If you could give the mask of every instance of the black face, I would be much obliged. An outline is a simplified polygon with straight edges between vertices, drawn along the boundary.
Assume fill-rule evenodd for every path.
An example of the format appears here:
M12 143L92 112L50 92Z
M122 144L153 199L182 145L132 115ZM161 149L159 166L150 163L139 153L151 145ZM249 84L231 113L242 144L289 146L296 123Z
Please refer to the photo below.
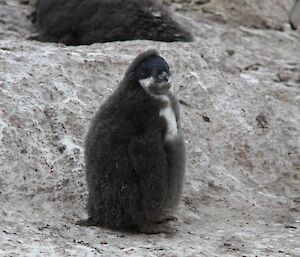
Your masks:
M147 91L153 94L159 94L159 95L167 93L170 89L171 87L169 66L163 58L159 56L155 56L150 58L146 61L140 65L136 72L137 78L143 88Z
M137 73L138 80L145 79L150 77L154 78L156 83L165 82L169 80L170 74L169 67L165 60L161 57L160 56L156 56L151 58L150 58L146 61L138 68Z

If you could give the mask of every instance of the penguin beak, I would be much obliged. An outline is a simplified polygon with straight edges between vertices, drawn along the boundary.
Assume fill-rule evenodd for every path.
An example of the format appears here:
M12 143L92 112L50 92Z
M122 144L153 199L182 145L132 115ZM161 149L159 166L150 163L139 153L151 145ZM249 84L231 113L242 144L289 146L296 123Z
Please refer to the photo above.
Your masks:
M168 83L169 81L169 75L164 71L162 72L156 76L156 83L160 84L161 83Z
M158 94L163 94L167 93L171 88L172 91L172 84L171 77L169 77L167 73L166 74L161 76L160 78L156 78L155 81L155 85L154 83L155 90L157 93Z
M172 91L172 84L171 77L165 72L163 72L158 75L149 77L149 78L139 80L140 85L148 92L159 95L167 93L171 88Z

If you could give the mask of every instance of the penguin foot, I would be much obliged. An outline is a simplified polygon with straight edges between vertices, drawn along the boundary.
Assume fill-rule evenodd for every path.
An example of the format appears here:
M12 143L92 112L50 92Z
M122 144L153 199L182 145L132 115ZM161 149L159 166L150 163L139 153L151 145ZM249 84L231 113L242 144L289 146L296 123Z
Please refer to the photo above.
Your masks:
M84 220L80 220L76 222L76 225L85 226L96 226L97 224L97 223L92 217L88 217L90 218Z
M165 222L166 220L166 222L171 221L178 221L178 218L172 215L168 215L170 216L165 217L163 221L161 222Z
M164 233L170 235L171 235L175 234L176 230L165 224L160 224L146 223L138 226L138 231L142 233L149 234L157 234Z

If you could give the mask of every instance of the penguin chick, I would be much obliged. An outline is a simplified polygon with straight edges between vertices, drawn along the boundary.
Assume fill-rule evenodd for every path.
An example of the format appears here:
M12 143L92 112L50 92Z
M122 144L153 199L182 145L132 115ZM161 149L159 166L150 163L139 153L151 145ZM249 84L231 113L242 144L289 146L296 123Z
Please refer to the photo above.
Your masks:
M177 41L192 41L192 37L190 33L178 24L172 17L169 11L161 4L154 0L84 0L39 0L36 5L35 24L39 35L38 40L45 42L53 42L62 43L66 45L87 45L99 42L125 41L130 40L141 39L170 42Z
M289 16L289 20L291 27L293 30L297 30L300 26L300 0L295 0L294 4L291 10L290 11Z
M87 220L79 221L78 225L96 225L108 227L114 229L135 229L141 232L150 233L170 232L170 228L162 222L173 213L181 197L185 166L185 148L179 118L179 105L176 97L172 92L171 76L168 64L155 50L149 50L139 55L129 67L117 89L101 107L93 119L86 138L85 147L85 156L87 183L89 193L87 207L89 216Z

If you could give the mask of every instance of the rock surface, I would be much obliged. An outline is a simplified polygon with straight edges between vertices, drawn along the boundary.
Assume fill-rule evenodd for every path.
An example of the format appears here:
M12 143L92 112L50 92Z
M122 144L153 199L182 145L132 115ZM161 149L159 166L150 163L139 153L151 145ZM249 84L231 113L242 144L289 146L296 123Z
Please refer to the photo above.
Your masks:
M30 22L26 17L33 8L26 2L0 0L0 162L0 256L162 256L300 256L300 63L300 34L292 31L286 23L282 23L283 31L256 29L216 21L200 14L190 22L197 41L193 43L162 43L147 41L118 42L76 47L30 41L26 39L33 31ZM79 227L74 224L76 220L86 216L84 209L87 194L83 158L83 141L89 122L95 111L113 90L121 79L130 61L139 53L150 48L157 48L169 63L172 71L181 103L182 122L187 146L188 166L183 198L176 215L179 220L170 223L178 230L174 236L133 234L104 229ZM267 13L273 17L283 15L275 8ZM224 4L218 3L223 16L228 15ZM279 1L286 7L291 1ZM267 5L272 1L259 1Z
M223 23L229 23L232 25L241 25L254 28L258 28L282 30L283 29L282 24L288 21L288 13L294 0L253 0L165 0L166 3L174 3L175 9L180 10L193 10L197 11L195 16L198 16L200 10L202 17Z

